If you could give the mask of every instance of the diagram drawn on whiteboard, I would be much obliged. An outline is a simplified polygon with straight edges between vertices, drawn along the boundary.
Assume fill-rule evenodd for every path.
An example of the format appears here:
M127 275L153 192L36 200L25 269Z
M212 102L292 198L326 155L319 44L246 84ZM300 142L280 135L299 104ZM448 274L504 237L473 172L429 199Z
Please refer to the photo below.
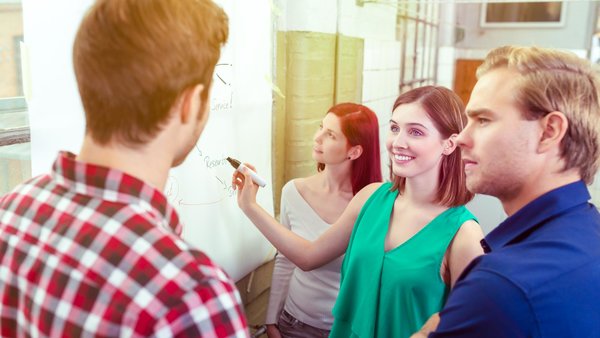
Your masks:
M210 174L214 175L214 179L218 182L221 189L219 189L217 194L196 194L190 199L186 198L180 194L180 183L175 175L170 175L167 180L164 191L166 196L170 203L177 206L209 206L217 204L228 198L235 196L235 191L227 177L221 177L223 170L217 171L213 169L224 166L227 167L228 163L225 158L215 159L209 155L205 155L197 145L194 150L187 156L197 156L201 158L205 169L207 169ZM198 198L201 196L205 198Z

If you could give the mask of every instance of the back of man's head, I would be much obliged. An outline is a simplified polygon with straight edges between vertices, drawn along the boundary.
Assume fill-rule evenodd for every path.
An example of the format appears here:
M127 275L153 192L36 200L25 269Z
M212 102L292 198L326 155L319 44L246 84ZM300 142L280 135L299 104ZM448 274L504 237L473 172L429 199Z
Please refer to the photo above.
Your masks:
M569 127L561 143L561 156L564 160L565 165L564 170L578 168L582 178L587 184L591 183L600 164L600 80L597 72L588 61L568 52L534 47L521 47L507 46L494 49L487 56L484 62L477 71L478 78L496 68L506 67L518 71L521 75L518 84L519 90L515 97L516 101L520 106L525 118L531 120L539 119L551 112L556 111L562 112L567 118L569 122Z
M203 103L208 104L208 94L214 69L220 55L220 49L228 38L228 20L223 10L209 0L98 0L83 20L74 43L73 57L76 77L86 116L86 132L98 144L116 142L134 146L146 143L155 136L169 116L170 109L183 91L197 84L201 84L207 89L202 92Z

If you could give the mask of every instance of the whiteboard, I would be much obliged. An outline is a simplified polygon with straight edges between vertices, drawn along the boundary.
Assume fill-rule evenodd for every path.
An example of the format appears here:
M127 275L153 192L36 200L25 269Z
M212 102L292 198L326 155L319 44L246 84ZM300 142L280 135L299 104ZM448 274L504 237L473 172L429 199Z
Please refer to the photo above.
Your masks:
M272 40L271 10L269 1L230 1L218 1L229 15L230 33L228 42L215 69L211 91L211 108L209 121L196 147L180 167L172 169L165 190L167 197L177 209L184 225L183 237L199 247L223 267L237 281L261 264L273 258L275 250L238 208L235 194L231 186L233 169L225 159L229 156L255 165L261 176L270 181L271 173L271 152L272 98L271 94ZM259 191L258 202L272 214L273 206L271 183Z
M238 208L235 193L231 187L232 168L224 159L229 156L254 164L261 175L269 182L271 175L271 131L272 99L271 93L272 45L272 15L269 0L251 1L220 0L216 2L223 7L229 16L230 30L229 40L216 67L211 90L210 117L198 143L182 165L171 170L165 189L165 195L178 211L184 229L183 238L204 252L227 271L233 279L238 280L274 256L275 250ZM72 45L80 20L93 1L87 0L74 2L69 0L23 0L24 34L30 72L29 85L32 92L28 98L31 134L32 170L33 175L48 172L59 150L67 150L77 153L83 140L85 122L72 65ZM258 201L269 213L273 211L272 191L269 184L259 190Z

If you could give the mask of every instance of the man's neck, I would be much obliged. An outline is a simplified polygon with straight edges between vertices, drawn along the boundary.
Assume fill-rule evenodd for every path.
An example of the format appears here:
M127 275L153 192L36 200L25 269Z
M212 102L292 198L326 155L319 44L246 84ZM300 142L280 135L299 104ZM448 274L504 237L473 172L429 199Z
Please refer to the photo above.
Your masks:
M569 170L565 172L548 174L546 177L530 180L523 185L516 194L509 198L505 198L499 197L502 203L504 210L509 217L537 198L548 192L574 182L581 180L579 173L575 170Z
M105 145L101 145L95 142L91 137L86 135L81 150L77 156L77 160L92 164L103 166L122 171L139 179L151 185L159 190L163 190L172 161L165 156L161 156L165 152L153 151L154 146L152 143L133 148L115 142Z

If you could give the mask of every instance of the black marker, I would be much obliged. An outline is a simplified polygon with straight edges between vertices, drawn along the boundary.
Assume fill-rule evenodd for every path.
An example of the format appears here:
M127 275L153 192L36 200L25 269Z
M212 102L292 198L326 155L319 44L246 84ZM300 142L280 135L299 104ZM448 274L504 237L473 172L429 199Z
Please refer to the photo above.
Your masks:
M239 161L228 156L226 160L239 172L242 173L244 168L247 170L251 177L254 182L258 185L262 187L266 187L266 183L265 180L261 178L258 174L243 164Z

